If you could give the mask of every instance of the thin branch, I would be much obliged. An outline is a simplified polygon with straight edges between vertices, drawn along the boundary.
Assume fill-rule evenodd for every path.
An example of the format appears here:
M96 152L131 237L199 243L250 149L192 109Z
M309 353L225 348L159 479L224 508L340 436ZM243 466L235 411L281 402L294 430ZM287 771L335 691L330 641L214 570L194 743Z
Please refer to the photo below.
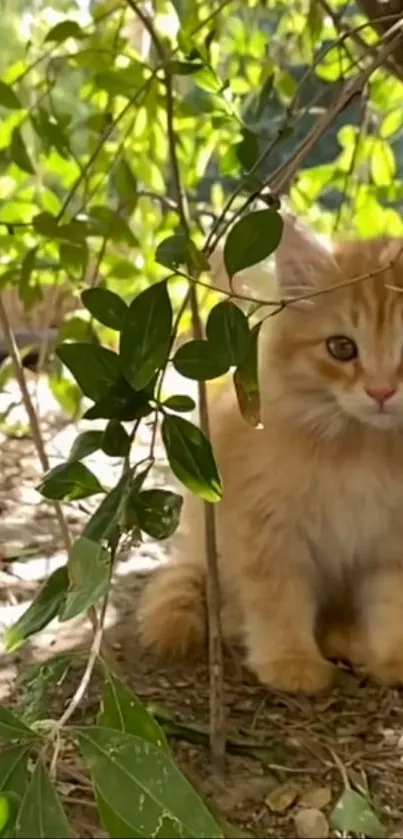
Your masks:
M207 589L209 644L210 702L210 744L212 757L218 768L223 769L225 757L225 722L223 665L220 594L215 514L214 505L204 502L204 521L207 567ZM165 71L166 101L166 111L169 153L178 215L184 232L190 239L190 218L186 192L182 187L182 183L177 152L177 138L174 126L174 104L171 73L167 67ZM149 33L161 61L166 63L165 51L150 19L134 0L126 0L143 23ZM205 436L210 440L210 429L206 386L205 382L198 382L200 426ZM190 275L189 297L194 337L201 338L203 330L199 311L196 287ZM188 265L189 273L193 269Z

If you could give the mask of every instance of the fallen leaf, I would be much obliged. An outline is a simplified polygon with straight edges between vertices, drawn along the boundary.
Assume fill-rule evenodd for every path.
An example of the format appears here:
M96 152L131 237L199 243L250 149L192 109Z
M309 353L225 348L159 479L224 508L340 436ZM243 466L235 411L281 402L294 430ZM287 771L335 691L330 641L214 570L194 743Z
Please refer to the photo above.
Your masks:
M328 805L332 797L331 787L325 786L310 789L302 795L299 801L300 805L305 808L312 808L321 810Z
M319 809L313 808L306 808L298 811L294 818L295 827L297 836L301 839L326 839L329 835L329 826L326 817Z
M288 809L295 801L300 791L296 785L291 782L286 782L277 786L269 793L265 800L266 804L272 812L281 813Z

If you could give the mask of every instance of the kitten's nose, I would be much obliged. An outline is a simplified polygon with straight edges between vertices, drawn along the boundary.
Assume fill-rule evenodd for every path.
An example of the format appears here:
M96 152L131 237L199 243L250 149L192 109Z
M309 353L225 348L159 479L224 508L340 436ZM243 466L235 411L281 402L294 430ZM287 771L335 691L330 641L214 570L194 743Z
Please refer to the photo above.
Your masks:
M396 393L395 389L386 386L384 387L380 387L370 388L372 387L365 388L368 395L376 401L381 405L382 405Z

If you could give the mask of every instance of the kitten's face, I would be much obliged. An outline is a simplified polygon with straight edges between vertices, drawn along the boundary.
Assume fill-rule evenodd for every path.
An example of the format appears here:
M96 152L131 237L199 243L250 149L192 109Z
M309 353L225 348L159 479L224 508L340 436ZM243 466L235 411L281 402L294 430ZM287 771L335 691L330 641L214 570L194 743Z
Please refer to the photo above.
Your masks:
M363 281L316 298L302 309L286 312L277 349L282 372L296 400L289 408L295 413L299 402L300 419L321 431L336 432L343 427L347 418L353 418L363 423L385 431L403 426L403 266L400 258L393 269ZM366 273L375 267L385 243L363 242L343 246L339 269L333 264L317 264L316 286L345 282L347 278Z

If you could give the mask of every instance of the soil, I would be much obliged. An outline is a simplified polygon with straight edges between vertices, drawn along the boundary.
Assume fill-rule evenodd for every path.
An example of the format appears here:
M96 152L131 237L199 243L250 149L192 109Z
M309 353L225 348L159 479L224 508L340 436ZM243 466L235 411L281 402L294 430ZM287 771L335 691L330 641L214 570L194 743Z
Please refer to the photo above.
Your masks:
M340 666L338 685L318 699L285 696L260 686L246 670L237 651L227 651L225 663L225 704L227 720L228 751L225 774L216 772L211 764L208 742L209 690L206 656L179 664L168 664L143 654L136 639L135 621L136 601L146 573L164 557L164 546L150 541L138 547L128 545L115 582L106 623L106 638L128 683L143 702L156 708L159 714L181 722L170 742L174 757L185 774L213 808L232 826L231 836L286 837L301 835L300 812L309 806L324 813L320 835L341 836L328 825L333 808L347 786L367 794L389 838L403 836L403 694L398 690L381 687ZM3 551L0 567L0 622L2 631L22 612L49 571L64 561L63 546L53 512L35 493L40 470L31 438L5 435L0 443L0 532ZM10 706L33 703L35 698L23 684L32 662L43 662L61 651L88 649L92 633L84 618L67 623L52 624L14 655L2 655L0 663L0 701ZM64 747L58 778L59 791L78 837L102 837L88 779L78 757ZM43 408L43 428L52 465L57 461L57 451L65 453L78 430L75 426L66 426L45 391L38 399ZM44 716L58 718L74 690L83 671L80 657L60 686L49 692ZM98 710L100 682L96 673L87 695L78 712L78 719L93 720ZM68 521L73 533L79 533L87 510L66 507ZM112 486L114 464L96 463L98 475L107 473ZM168 473L161 454L157 479L164 481ZM139 445L148 446L149 429L144 428ZM19 433L24 430L24 417L18 416Z

